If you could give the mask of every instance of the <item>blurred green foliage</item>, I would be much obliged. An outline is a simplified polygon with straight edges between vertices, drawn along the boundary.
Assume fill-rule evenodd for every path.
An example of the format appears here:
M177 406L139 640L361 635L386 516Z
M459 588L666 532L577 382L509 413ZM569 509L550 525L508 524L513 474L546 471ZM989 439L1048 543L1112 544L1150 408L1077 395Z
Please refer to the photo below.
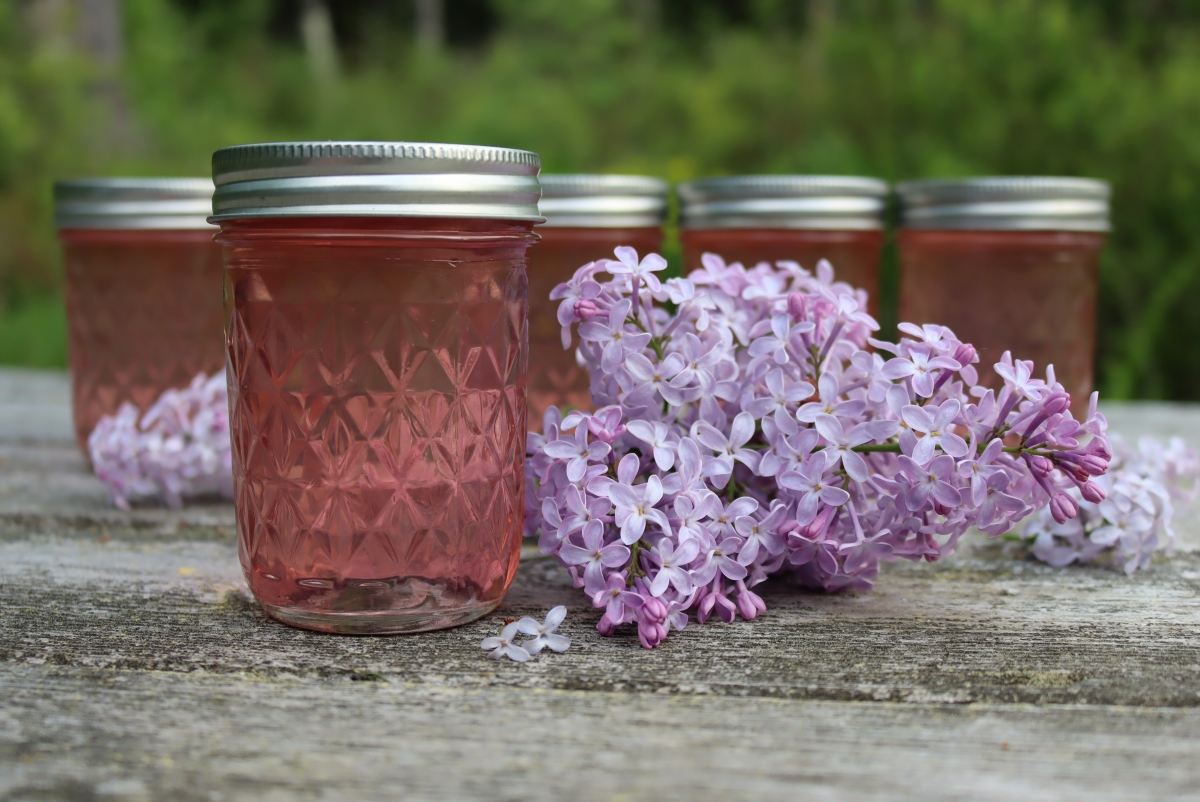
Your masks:
M67 349L65 312L61 299L51 293L33 293L22 298L19 303L11 305L0 317L0 364L51 367L64 366L67 360Z
M58 288L49 199L51 178L68 174L207 174L211 150L228 144L279 139L330 138L455 141L524 147L540 152L547 171L640 171L677 180L708 174L763 172L851 173L893 179L980 174L1085 175L1114 183L1114 231L1103 262L1098 373L1101 389L1111 396L1200 400L1200 315L1189 312L1200 283L1200 1L1177 0L570 0L447 0L447 44L425 48L415 42L412 3L357 0L331 3L337 65L322 65L299 21L304 3L284 0L125 0L124 58L110 70L91 62L72 45L70 8L53 23L30 21L31 10L52 0L0 0L0 287L5 295L0 360L61 363L61 317L39 312ZM27 347L11 345L25 331Z

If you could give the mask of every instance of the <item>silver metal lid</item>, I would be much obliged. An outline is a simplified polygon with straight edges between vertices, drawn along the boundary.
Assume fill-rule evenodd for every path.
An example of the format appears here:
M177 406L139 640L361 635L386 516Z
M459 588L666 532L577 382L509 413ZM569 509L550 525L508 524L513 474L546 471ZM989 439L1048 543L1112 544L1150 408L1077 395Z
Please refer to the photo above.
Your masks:
M982 177L953 180L926 180L905 182L896 186L901 207L902 227L916 229L999 230L1039 230L1105 232L1110 230L1109 205L1111 190L1107 182L1092 179L1063 177Z
M879 179L853 176L768 175L764 176L742 176L702 179L681 184L678 189L681 206L681 223L684 228L782 228L840 230L877 230L883 228L888 190L887 183Z
M210 212L214 187L209 178L96 178L58 181L54 184L55 224L58 229L143 229L168 230L213 228L205 219Z
M536 153L513 149L450 144L366 142L294 142L245 145L220 149L213 154L213 177L216 187L212 203L212 222L244 218L322 216L367 216L477 218L542 222L538 209L540 159Z
M542 198L539 204L540 211L546 218L545 226L601 228L634 227L660 227L666 218L669 185L664 180L644 176L606 175L542 175L540 179L542 187Z

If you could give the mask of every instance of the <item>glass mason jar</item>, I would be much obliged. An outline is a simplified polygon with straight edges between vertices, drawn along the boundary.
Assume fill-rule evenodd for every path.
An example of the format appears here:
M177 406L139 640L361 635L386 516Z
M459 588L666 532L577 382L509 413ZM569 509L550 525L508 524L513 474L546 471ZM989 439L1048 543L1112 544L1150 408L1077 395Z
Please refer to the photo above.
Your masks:
M793 260L812 271L820 259L827 259L834 268L836 278L868 292L870 314L877 314L880 257L885 240L884 228L888 183L872 178L846 176L774 176L739 176L701 179L681 184L678 189L685 273L700 267L702 254L712 252L731 262L740 262L749 267L763 261Z
M614 248L625 245L635 248L640 255L661 250L662 224L666 216L668 185L664 180L639 176L569 175L543 175L540 209L547 222L537 229L541 239L529 252L530 311L530 363L528 381L528 419L530 430L541 431L542 415L549 406L592 410L588 374L575 359L575 349L563 347L557 315L559 302L548 298L557 285L570 279L578 268L592 261L614 258Z
M87 439L101 417L114 414L127 400L144 412L167 389L186 387L198 373L212 374L224 367L223 316L220 292L222 271L220 247L213 242L214 227L206 222L214 186L210 179L86 179L57 182L54 189L56 227L63 247L69 359L72 382L73 415L77 441L87 455Z
M236 510L241 564L252 593L272 617L291 625L331 633L386 634L446 628L476 619L497 607L518 564L523 522L527 315L526 251L536 238L539 160L535 153L497 148L403 143L281 143L227 148L214 153L214 216L225 253L226 328Z
M909 182L897 186L903 217L897 239L901 265L898 319L919 324L934 323L950 327L961 340L972 343L979 353L980 383L997 389L1001 384L992 367L1008 349L1015 359L1032 359L1039 378L1049 363L1054 365L1056 378L1072 396L1075 415L1085 412L1093 385L1099 257L1109 226L1109 184L1098 180L1048 177L1001 177Z

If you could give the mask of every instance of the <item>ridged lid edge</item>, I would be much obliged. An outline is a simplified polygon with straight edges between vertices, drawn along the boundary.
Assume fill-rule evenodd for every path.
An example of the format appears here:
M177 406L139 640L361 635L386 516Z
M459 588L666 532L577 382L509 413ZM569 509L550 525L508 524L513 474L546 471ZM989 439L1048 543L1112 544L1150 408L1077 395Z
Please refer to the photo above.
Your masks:
M329 142L260 143L223 148L213 154L215 189L211 222L255 217L374 216L472 218L541 222L543 218L538 211L540 157L529 151L475 145L399 142Z
M1111 196L1111 185L1103 180L1077 177L1039 176L988 176L957 179L923 179L900 182L896 186L896 194L902 203L928 205L966 201L990 201L1052 199L1084 199L1109 200Z
M414 142L326 141L245 144L218 149L212 155L213 181L218 187L229 183L270 177L325 176L364 174L432 173L447 172L450 165L474 167L473 172L536 176L540 169L540 157L534 152L500 147Z
M56 181L53 186L55 227L59 229L183 230L212 228L206 219L210 211L214 185L209 178L139 177L93 178L67 179Z
M678 186L677 191L683 206L695 202L748 198L846 196L859 196L886 199L889 193L889 184L882 179L861 176L807 175L748 175L704 178L685 182Z
M897 185L902 227L912 229L995 230L1058 230L1102 233L1110 230L1110 208L1111 186L1105 181L1090 178L1047 176L991 176L956 179L929 179L903 182Z
M662 179L648 176L589 174L543 174L538 177L542 187L542 200L565 198L572 198L592 196L660 196L665 203L670 188L668 182Z

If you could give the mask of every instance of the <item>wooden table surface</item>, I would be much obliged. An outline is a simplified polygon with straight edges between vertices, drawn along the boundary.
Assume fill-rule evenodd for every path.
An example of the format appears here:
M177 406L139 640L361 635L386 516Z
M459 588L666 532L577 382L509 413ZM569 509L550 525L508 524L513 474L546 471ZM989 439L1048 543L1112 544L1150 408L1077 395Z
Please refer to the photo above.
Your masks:
M525 665L487 660L478 642L499 628L498 616L453 630L414 636L338 637L295 630L267 620L247 593L237 561L232 509L221 505L122 513L111 508L71 442L65 376L0 370L0 800L664 799L1200 799L1200 538L1193 520L1185 520L1182 549L1132 579L1107 568L1051 569L975 532L959 554L939 566L896 564L885 569L873 594L823 596L772 581L765 589L769 612L754 623L692 625L649 653L629 634L603 639L593 629L598 617L554 562L528 552L499 615L542 615L553 605L566 603L572 647L563 655L544 653ZM1128 404L1107 407L1114 428L1130 436L1180 434L1200 444L1200 407Z

